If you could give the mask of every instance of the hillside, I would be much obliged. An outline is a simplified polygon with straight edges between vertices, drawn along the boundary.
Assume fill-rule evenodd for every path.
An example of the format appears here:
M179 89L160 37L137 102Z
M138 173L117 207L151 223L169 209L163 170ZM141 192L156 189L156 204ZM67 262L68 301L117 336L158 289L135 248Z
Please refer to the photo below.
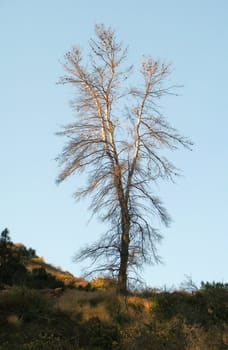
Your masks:
M88 282L81 278L75 276L69 272L68 271L64 271L60 268L47 263L43 258L44 257L38 257L38 256L33 258L27 262L26 267L31 273L33 271L32 270L41 268L45 269L45 271L53 276L58 280L62 281L66 287L78 287L78 288L87 286Z
M4 288L4 285L15 285L41 289L46 288L51 288L51 289L60 287L65 288L65 287L78 288L85 288L88 284L88 282L81 278L77 278L70 273L45 262L44 258L37 256L36 251L32 248L27 248L23 243L13 243L10 238L9 232L6 228L1 234L0 241L0 283Z
M140 291L132 291L125 297L117 295L115 291L115 280L100 277L88 282L58 268L46 263L43 258L37 256L33 249L28 249L22 244L13 244L7 235L0 242L0 350L142 350L224 350L228 348L228 284L220 283L202 283L201 288L193 292L189 292L185 290L171 291L149 289Z

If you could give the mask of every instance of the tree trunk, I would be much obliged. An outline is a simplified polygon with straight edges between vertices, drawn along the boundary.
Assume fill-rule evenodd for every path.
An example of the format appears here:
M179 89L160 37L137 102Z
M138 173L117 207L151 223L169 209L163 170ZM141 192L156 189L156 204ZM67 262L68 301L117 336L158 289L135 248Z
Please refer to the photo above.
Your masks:
M128 213L126 209L122 211L122 235L121 239L120 256L120 266L118 276L118 280L117 291L118 293L126 295L127 291L127 272L128 266L129 246L129 232L130 226L129 222Z

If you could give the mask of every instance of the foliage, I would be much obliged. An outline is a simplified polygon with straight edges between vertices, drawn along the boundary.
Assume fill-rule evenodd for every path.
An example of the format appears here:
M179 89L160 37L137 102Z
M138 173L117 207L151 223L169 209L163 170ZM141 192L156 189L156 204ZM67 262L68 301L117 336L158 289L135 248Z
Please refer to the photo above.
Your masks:
M15 287L7 291L3 291L0 296L0 307L3 314L15 314L19 316L23 321L27 321L32 320L34 316L39 316L42 312L47 311L47 302L45 298L40 295L37 291L28 289L23 287Z
M203 290L209 292L214 290L218 291L220 290L227 291L228 293L228 283L215 282L209 283L211 282L201 282L201 290Z
M41 289L46 288L57 288L64 287L64 283L51 274L46 272L46 270L42 267L38 268L34 268L27 278L26 285L31 288Z
M11 241L9 234L9 229L4 229L1 234L0 241L0 284L6 284L11 285L15 282L19 284L26 279L26 269L22 261L22 257L24 257L24 251L21 249L16 249Z
M92 286L97 289L105 290L109 290L116 287L117 281L115 279L107 277L98 277L94 279L93 279L91 283Z
M32 288L38 289L49 288L57 288L65 286L64 282L52 274L47 272L43 266L34 267L31 271L26 267L34 261L38 262L38 261L44 265L44 260L40 261L36 255L35 250L31 248L27 249L23 244L14 244L11 240L8 228L2 231L0 239L0 285L11 285L26 286Z
M180 291L170 292L157 292L153 291L153 295L137 292L127 297L114 294L112 290L82 291L70 289L65 291L57 298L46 290L42 291L19 287L14 287L0 291L0 350L55 350L136 350L140 349L149 350L226 350L228 345L227 308L227 295L224 286L212 284L207 284L207 290L201 289L193 293ZM213 294L208 294L208 290L213 290ZM145 306L150 304L150 308Z
M4 289L0 290L0 350L109 350L136 350L140 349L149 350L224 350L228 348L228 283L205 282L201 284L201 288L190 292L182 290L169 292L152 289L132 292L125 296L117 295L114 288L116 281L108 278L100 277L90 283L85 281L81 288L65 288L48 289L43 286L54 288L59 280L48 272L52 268L43 261L30 271L26 270L26 276L23 283L19 278L11 281L11 285L4 285ZM0 245L2 254L1 259L2 265L8 272L15 261L24 266L26 259L33 260L34 253L27 253L28 249L21 245L16 245L11 242L8 230L2 232Z
M211 286L208 283L206 289L199 290L193 293L182 292L171 292L173 293L166 292L158 293L154 298L155 302L153 310L159 318L166 320L170 320L176 315L190 324L196 323L204 327L208 327L214 324L222 323L228 320L228 290L224 286L218 285Z
M77 328L77 323L71 321L71 320L67 315L56 310L50 303L50 299L38 291L19 287L14 287L9 290L5 290L0 293L0 337L1 341L0 346L0 350L11 349L29 349L33 350L44 349L73 349L72 343L76 344ZM21 322L14 322L17 318Z
M119 332L117 326L109 324L105 322L100 321L98 317L93 317L81 325L81 329L80 346L84 349L104 350L108 350L112 349L112 345L114 342L118 343L120 339Z

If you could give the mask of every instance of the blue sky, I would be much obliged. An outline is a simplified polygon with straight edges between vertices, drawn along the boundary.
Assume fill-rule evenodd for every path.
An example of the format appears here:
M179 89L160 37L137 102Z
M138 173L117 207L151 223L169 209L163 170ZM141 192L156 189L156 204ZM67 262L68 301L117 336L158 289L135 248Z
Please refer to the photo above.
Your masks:
M64 53L74 45L79 45L86 52L89 38L93 36L95 23L103 23L114 28L119 39L129 46L129 62L138 66L144 53L173 64L172 81L182 85L180 96L164 101L163 108L169 122L183 134L190 137L196 143L192 152L181 150L171 155L175 165L183 170L183 176L178 179L176 184L160 183L159 193L174 221L169 229L162 229L164 240L159 250L165 264L145 269L145 279L147 284L153 287L179 285L188 274L198 285L202 280L228 282L228 231L227 227L228 171L227 151L228 147L228 90L227 86L228 78L228 2L224 0L194 0L190 1L176 0L107 1L71 0L0 0L0 41L1 45L0 84L0 158L1 170L0 193L0 231L8 226L13 241L21 242L33 248L49 262L80 276L80 266L72 262L73 253L85 243L95 239L106 229L95 218L88 223L90 215L87 210L88 202L75 203L72 194L82 180L77 176L58 186L54 183L59 170L55 159L64 144L64 139L55 136L61 125L72 121L73 114L68 104L74 93L71 88L55 84L63 73L61 63Z

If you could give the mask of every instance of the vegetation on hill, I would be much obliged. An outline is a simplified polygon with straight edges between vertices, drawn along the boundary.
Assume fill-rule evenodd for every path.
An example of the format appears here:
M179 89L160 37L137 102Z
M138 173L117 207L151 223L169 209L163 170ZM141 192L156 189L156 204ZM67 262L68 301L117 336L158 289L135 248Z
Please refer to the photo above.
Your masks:
M22 245L15 245L10 241L9 232L4 230L0 240L0 277L1 281L0 298L0 350L136 350L140 349L149 350L224 350L228 348L228 284L222 283L202 283L201 288L193 291L180 290L171 292L160 290L149 289L141 291L130 291L127 296L116 295L116 281L108 278L98 278L88 283L60 270L45 263L43 259L37 257L34 250L28 249ZM73 283L69 283L70 276Z
M62 287L86 287L88 284L84 279L77 278L70 273L63 271L59 268L57 268L50 264L47 264L42 257L37 256L35 250L31 248L26 248L23 244L19 243L16 244L11 241L8 229L4 229L0 236L0 285L21 286L38 289L48 288L52 289Z

